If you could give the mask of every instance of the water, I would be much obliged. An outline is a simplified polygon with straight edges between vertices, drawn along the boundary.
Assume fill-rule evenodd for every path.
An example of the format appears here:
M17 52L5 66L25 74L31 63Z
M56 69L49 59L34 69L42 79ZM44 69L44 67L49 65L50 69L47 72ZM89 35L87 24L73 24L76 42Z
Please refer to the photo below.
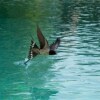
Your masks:
M45 0L42 1L38 0L34 0L28 1L24 0L2 1L0 3L0 61L0 100L99 100L100 98L100 58L100 0L69 0L71 1L65 0L60 1L58 0L53 0L55 1L48 0L48 2ZM51 44L57 37L61 37L61 42L60 46L57 51L57 55L53 56L44 55L40 55L35 58L31 61L30 61L28 66L23 66L23 62L27 55L31 37L29 35L33 35L36 42L38 42L36 35L36 26L37 22L40 25L41 29L48 40Z

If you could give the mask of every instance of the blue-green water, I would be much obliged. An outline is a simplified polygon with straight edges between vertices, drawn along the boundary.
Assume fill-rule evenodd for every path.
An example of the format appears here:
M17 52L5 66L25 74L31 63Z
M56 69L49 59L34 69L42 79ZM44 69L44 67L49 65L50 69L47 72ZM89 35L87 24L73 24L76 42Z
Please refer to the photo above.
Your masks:
M100 1L98 0L53 0L55 1L48 0L48 2L45 0L32 0L28 1L24 0L23 1L19 0L10 0L6 1L2 0L0 3L0 100L100 100ZM30 38L31 33L34 37L35 41L37 41L36 34L36 26L37 22L40 25L41 29L48 40L51 44L57 37L61 37L61 42L60 46L57 51L59 53L55 56L43 55L38 56L31 61L27 67L22 64L27 55L31 37Z

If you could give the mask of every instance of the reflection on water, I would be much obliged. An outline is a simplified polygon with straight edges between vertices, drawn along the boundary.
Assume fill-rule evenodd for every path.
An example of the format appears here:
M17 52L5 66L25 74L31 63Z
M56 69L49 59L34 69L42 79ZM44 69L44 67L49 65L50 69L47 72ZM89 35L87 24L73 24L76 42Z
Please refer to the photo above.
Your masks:
M2 0L0 3L0 100L67 100L76 100L74 99L81 100L100 100L100 67L99 69L100 63L100 9L99 4L100 6L100 0L69 0L54 0L55 1L48 0L48 2L45 0L32 0L28 1L24 0L10 0L6 1ZM31 37L29 36L33 35L36 42L37 42L36 34L36 25L38 22L44 34L51 44L57 37L61 37L61 42L60 46L57 50L58 54L54 56L50 56L46 55L45 56L41 55L33 59L26 70L26 67L20 64L26 58L29 47Z

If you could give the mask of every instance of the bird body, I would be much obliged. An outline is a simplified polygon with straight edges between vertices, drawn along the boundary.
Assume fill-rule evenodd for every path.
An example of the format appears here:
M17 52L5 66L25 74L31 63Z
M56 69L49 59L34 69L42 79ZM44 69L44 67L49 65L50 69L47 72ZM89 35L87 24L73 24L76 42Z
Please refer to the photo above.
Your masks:
M38 25L37 26L37 35L39 42L40 46L39 48L33 39L32 38L29 50L28 58L27 61L24 62L26 63L31 59L36 56L40 54L45 55L55 55L56 54L56 50L58 47L60 43L60 38L57 38L56 41L49 46L48 41L46 39L43 35Z

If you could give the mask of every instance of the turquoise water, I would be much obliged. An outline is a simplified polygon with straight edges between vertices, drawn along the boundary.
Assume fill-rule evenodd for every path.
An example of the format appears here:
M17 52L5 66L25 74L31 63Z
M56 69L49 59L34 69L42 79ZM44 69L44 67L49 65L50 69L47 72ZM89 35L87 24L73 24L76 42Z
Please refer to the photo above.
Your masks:
M99 100L100 98L100 0L69 0L61 0L63 1L55 0L54 1L48 0L48 2L45 0L32 0L25 2L25 0L13 1L10 0L5 2L2 0L0 8L0 100ZM27 66L23 65L23 60L27 57L31 36L32 34L36 42L38 42L36 35L36 24L38 23L43 33L51 44L57 37L61 37L61 43L57 51L57 55L52 56L46 55L40 55L33 59Z

